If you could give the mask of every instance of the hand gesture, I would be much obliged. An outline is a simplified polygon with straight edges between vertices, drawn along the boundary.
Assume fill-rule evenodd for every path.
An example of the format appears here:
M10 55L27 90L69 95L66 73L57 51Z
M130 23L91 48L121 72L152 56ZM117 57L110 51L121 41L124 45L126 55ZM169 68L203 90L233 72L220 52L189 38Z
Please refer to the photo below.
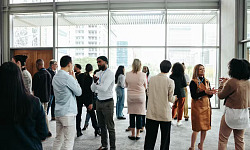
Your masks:
M224 83L230 78L226 78L222 77L223 78L219 78L219 83L220 85L224 85Z
M205 92L207 95L211 95L216 94L218 90L213 88L211 89L207 88L205 91Z
M73 70L72 70L68 73L71 75L76 79L75 74Z
M96 76L94 76L93 80L94 78L94 83L95 83L100 79Z
M94 105L90 104L87 109L90 111L92 110L93 106Z

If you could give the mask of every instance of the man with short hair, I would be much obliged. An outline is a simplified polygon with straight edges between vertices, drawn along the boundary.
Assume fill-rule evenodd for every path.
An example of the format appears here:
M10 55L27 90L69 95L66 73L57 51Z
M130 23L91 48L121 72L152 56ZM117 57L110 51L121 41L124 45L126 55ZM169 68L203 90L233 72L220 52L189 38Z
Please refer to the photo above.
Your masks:
M51 82L51 94L50 99L47 110L47 116L49 112L49 108L51 107L51 120L55 120L55 116L54 112L55 108L55 98L52 84ZM58 68L57 62L57 60L56 62L53 58L51 61L50 59L50 66L47 70L51 75L52 80L56 72L57 66Z
M75 77L75 75L72 69L73 69L72 60L70 56L63 56L60 60L60 64L61 68L58 72L54 77L52 83L54 91L55 99L55 106L56 128L56 136L54 141L53 150L58 150L63 149L68 150L72 150L74 145L74 139L76 132L76 124L77 107L76 96L80 96L82 93L81 87L79 85Z
M29 71L27 70L26 65L26 61L28 57L29 56L23 55L16 55L12 58L12 62L13 62L19 66L22 71L24 85L27 91L31 94L33 94L32 91L32 77Z
M161 73L151 78L149 82L148 93L148 101L146 119L146 133L144 146L144 150L153 150L154 148L157 136L158 130L159 125L160 125L161 133L161 143L160 150L167 150L169 149L170 139L171 123L172 117L171 108L169 104L169 102L174 102L177 98L173 97L175 85L173 80L168 77L167 74L169 71L171 67L171 63L167 60L163 60L160 65L160 67Z
M105 56L101 56L97 58L97 63L100 70L98 73L98 75L94 76L94 80L91 86L92 93L93 92L98 91L98 99L96 103L96 109L98 121L99 125L101 129L101 142L102 146L97 150L107 150L108 148L108 141L107 128L109 133L110 146L110 150L114 150L116 149L115 140L116 140L115 135L115 127L113 117L114 110L113 89L115 81L115 77L113 72L108 68L108 60Z
M81 70L82 68L80 64L75 64L74 68L75 76L77 77L81 72Z
M47 112L48 103L50 98L51 92L51 76L49 72L44 68L44 62L42 59L38 59L36 62L36 67L38 71L38 72L34 74L32 86L32 88L34 92L34 96L37 96L40 100L44 109L44 111L46 115L46 121L48 128L49 129L49 126L47 114L46 112ZM49 130L48 137L51 137L52 135L50 131L51 130Z

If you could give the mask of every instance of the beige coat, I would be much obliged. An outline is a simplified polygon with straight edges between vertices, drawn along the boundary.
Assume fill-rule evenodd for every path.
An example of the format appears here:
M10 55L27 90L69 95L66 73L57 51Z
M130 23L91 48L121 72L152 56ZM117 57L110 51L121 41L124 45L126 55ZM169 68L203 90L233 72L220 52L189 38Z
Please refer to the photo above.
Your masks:
M231 78L226 82L224 87L223 87L221 91L219 91L218 96L221 99L226 99L226 101L225 105L230 108L235 109L244 109L250 107L250 80L240 80L233 78Z
M148 98L147 113L146 118L153 120L160 121L171 121L172 119L172 111L169 102L173 102L172 103L175 101L175 97L173 96L174 92L175 85L173 80L167 77L167 75L161 73L151 78L149 82L148 94Z
M146 96L145 92L147 85L147 83L146 74L142 72L132 73L134 72L128 72L126 75L125 83L127 88L127 98L128 110L128 114L136 114L145 115L146 113Z

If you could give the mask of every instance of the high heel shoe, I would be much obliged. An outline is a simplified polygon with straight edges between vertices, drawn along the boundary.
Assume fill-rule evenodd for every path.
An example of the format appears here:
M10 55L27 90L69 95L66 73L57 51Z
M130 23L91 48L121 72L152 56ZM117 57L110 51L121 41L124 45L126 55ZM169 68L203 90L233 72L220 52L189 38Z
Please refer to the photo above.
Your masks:
M96 129L94 133L95 135L96 138L98 134L100 137L101 135L100 129Z
M202 150L204 149L200 146L200 142L198 145L198 150Z
M83 129L81 130L86 130L88 127L88 125L84 125Z

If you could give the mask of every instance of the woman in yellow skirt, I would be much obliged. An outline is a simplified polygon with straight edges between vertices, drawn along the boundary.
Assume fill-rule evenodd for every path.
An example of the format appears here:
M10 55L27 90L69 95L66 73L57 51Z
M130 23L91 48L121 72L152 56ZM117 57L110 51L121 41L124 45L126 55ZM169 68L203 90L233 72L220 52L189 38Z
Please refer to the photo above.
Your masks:
M199 64L194 67L194 68L192 80L190 84L190 91L192 99L191 106L191 116L192 128L193 132L191 138L191 146L188 150L194 150L195 148L195 142L197 138L198 133L201 131L200 142L198 145L198 149L203 150L203 145L206 135L206 131L210 130L211 128L211 108L210 99L216 92L216 90L210 88L210 84L208 80L206 79L204 75L205 73L205 69L203 65Z

